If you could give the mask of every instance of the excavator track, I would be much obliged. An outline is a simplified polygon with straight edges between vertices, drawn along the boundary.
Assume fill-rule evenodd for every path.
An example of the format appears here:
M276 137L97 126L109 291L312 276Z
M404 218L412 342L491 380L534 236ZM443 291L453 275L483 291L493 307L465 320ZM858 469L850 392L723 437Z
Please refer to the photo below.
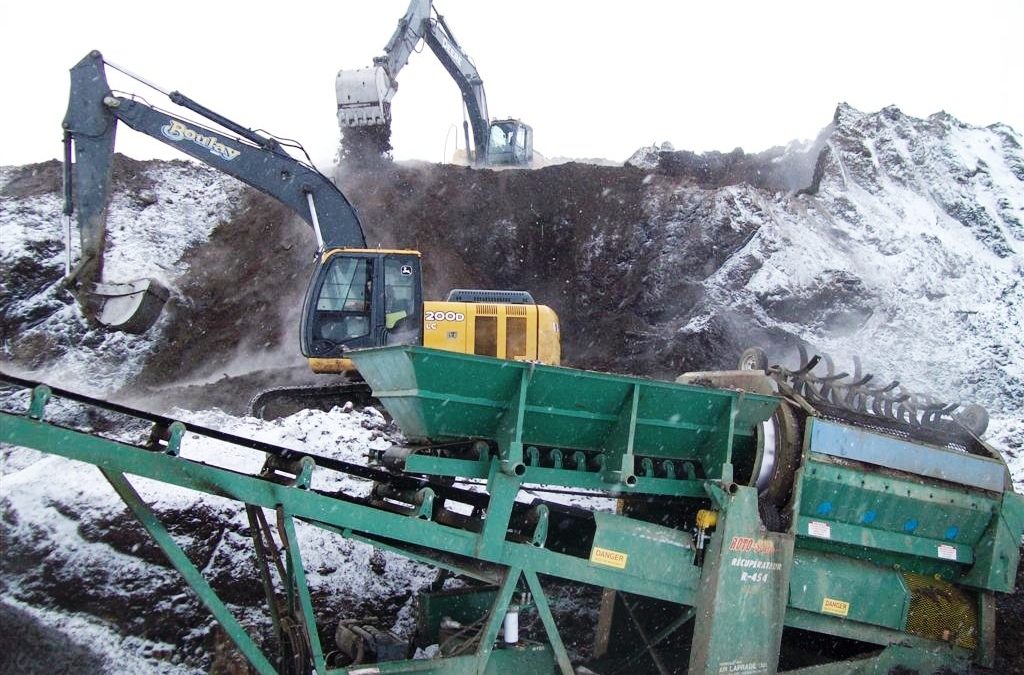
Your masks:
M361 408L371 405L380 407L380 403L373 396L369 385L364 382L346 382L341 384L279 387L267 390L258 394L250 401L248 414L259 419L270 420L288 416L307 409L327 411L350 403L355 408Z

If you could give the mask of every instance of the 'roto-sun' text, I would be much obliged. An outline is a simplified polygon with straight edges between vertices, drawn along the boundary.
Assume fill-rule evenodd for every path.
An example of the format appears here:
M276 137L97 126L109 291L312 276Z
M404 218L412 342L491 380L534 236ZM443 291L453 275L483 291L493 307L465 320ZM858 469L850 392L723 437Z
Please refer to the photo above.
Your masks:
M190 128L180 121L171 119L169 125L161 126L161 132L164 137L175 142L187 140L207 149L212 153L226 160L231 161L239 155L240 151L230 147L221 142L216 136L202 134Z

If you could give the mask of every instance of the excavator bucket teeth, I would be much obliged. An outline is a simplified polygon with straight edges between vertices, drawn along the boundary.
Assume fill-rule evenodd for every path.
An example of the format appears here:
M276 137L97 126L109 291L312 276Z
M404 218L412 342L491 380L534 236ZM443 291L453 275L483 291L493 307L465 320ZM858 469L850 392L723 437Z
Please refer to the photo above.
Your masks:
M356 70L343 70L338 73L336 79L336 90L338 105L338 120L342 128L364 126L384 125L388 122L386 106L390 103L388 76L382 67L375 66Z
M146 332L158 319L169 296L169 291L161 284L153 279L142 279L124 283L97 283L91 293L101 304L95 319L105 326L129 333L140 334Z

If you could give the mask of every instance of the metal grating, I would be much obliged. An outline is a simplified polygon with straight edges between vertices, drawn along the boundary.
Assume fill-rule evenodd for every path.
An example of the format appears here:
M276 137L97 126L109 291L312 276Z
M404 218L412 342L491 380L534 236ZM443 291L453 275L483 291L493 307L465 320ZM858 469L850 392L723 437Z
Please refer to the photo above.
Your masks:
M973 596L949 583L940 579L909 573L903 573L904 580L911 592L911 598L906 630L921 637L950 643L966 649L976 649L978 644L978 610Z
M490 290L472 289L454 289L449 292L447 302L464 302L477 303L481 302L507 304L536 304L531 294L525 291Z

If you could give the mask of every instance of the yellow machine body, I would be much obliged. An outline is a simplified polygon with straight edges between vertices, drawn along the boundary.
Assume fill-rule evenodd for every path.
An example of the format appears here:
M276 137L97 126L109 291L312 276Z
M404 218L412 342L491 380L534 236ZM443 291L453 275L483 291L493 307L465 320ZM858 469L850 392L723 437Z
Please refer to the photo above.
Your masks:
M558 317L552 309L542 305L430 301L425 303L423 342L425 347L467 354L485 355L504 359L535 361L551 365L560 365L560 338Z
M481 291L457 289L444 301L423 301L419 251L408 250L358 249L333 249L323 253L307 291L302 323L302 348L312 371L318 373L352 374L357 370L347 355L352 350L398 344L408 344L466 354L485 355L503 359L532 361L559 366L561 357L558 315L549 307L535 303L529 293L521 291Z
M558 315L548 306L538 305L429 301L424 304L423 346L460 353L484 355L513 360L535 361L551 365L559 365L561 356ZM309 358L310 369L316 373L350 374L358 371L350 358Z

